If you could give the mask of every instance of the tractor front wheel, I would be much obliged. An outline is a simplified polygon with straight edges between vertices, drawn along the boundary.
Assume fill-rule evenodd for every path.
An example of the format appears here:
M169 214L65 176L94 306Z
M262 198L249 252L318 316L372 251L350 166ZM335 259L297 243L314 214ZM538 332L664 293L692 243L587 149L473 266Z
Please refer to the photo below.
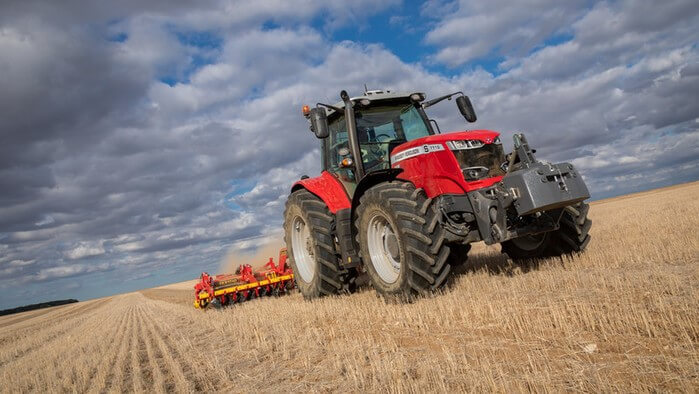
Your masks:
M586 203L582 202L565 208L560 221L560 229L540 234L516 238L502 243L502 251L514 260L523 260L566 255L581 252L585 249L591 238L589 232L592 222L587 216L590 206Z
M402 300L412 300L416 295L432 293L443 287L451 269L448 259L450 252L449 246L444 242L444 230L439 224L439 212L421 189L416 189L412 183L392 181L380 183L367 191L361 198L355 221L362 258L366 270L374 287L381 295Z

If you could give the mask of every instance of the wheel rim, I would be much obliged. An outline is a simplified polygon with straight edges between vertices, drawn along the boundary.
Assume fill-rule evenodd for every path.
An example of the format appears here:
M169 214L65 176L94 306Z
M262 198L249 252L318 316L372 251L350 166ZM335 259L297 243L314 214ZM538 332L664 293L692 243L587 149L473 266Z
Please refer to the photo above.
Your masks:
M313 279L315 272L315 260L313 255L312 240L310 235L310 231L304 220L299 215L293 219L291 233L292 251L298 274L305 282L310 283Z
M533 251L539 248L544 242L546 237L546 233L542 233L540 234L530 235L516 238L511 241L520 249L527 251Z
M386 218L379 214L377 214L370 219L367 231L368 250L372 264L380 278L387 283L394 283L398 278L401 266L400 257L400 249L396 233L391 225Z

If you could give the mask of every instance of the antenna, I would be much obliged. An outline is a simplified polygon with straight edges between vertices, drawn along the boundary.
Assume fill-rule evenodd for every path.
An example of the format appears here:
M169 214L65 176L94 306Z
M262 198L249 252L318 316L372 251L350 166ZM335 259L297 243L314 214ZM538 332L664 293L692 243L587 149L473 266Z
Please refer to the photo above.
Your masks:
M364 83L364 93L366 94L368 90L366 83Z

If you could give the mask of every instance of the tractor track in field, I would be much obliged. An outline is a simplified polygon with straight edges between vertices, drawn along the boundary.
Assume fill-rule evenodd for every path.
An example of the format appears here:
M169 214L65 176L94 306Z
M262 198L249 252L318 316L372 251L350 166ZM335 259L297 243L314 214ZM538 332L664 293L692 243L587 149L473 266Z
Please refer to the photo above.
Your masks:
M143 378L142 371L140 366L142 355L141 339L138 334L138 329L136 317L135 307L133 307L132 320L134 326L132 329L129 342L129 352L130 356L128 380L133 392L142 392L146 390L143 384L144 379Z
M16 318L9 321L4 321L0 323L0 328L11 326L12 330L8 330L5 334L0 336L0 346L9 340L14 341L19 339L34 335L29 333L33 328L49 322L53 322L74 316L83 318L85 313L98 308L102 306L103 302L97 301L89 301L89 302L57 307L59 309L36 314L28 317L22 316ZM19 335L16 334L19 330Z
M54 316L50 316L46 314L38 316L41 317L49 317L53 320L64 317L79 314L77 315L81 315L91 310L101 308L99 307L105 306L106 303L110 303L112 302L111 298L106 300L94 300L76 303L75 308L67 309L63 309L58 311L59 313Z
M7 334L13 338L14 347L4 350L0 355L0 368L4 367L8 364L13 363L38 351L49 346L55 342L64 338L66 334L74 331L79 332L88 332L92 331L88 327L98 326L101 322L97 319L93 319L94 315L100 311L94 306L90 306L89 311L93 313L86 314L88 309L83 309L83 314L70 314L75 317L63 320L60 324L53 327L52 331L44 331L38 330L42 335L37 336L31 327L11 331ZM28 346L21 346L25 343L22 339L32 337L34 343ZM14 331L22 331L23 334L16 335ZM78 323L74 323L77 319ZM40 323L35 324L40 326Z
M134 326L134 312L133 308L129 308L125 315L127 315L126 324L115 356L108 374L105 378L105 383L100 391L104 391L109 388L113 388L116 381L118 384L118 388L124 391L123 384L124 375L127 371L128 364L126 360Z
M75 326L70 329L69 336L83 338L76 347L68 347L64 341L58 341L49 345L49 349L55 353L64 355L68 360L82 355L88 358L84 364L84 368L73 369L72 386L78 391L87 391L100 386L100 382L104 380L105 375L110 371L110 359L113 352L123 338L121 334L127 325L129 317L126 313L115 312L105 309L106 316L92 314L89 326ZM92 341L93 337L103 338L108 340ZM62 390L68 390L71 386L63 386Z
M188 363L185 355L179 350L177 345L167 333L171 332L160 327L163 323L147 312L148 329L155 339L162 354L164 354L170 370L174 375L176 380L180 385L184 384L184 387L177 387L178 390L191 391L202 391L203 389L197 378L196 373L193 368L192 363Z
M160 333L167 332L171 334L164 337L180 360L184 360L185 368L190 367L190 373L195 382L195 391L214 391L221 390L222 386L226 381L227 371L220 371L221 373L211 373L211 369L219 366L209 364L209 359L201 350L210 347L210 341L202 339L208 337L210 331L186 314L182 314L175 318L167 313L169 304L162 301L151 301L150 312L157 316L167 316L162 319L153 319Z
M137 293L113 298L109 303L93 302L22 320L3 333L9 338L24 337L22 344L11 342L12 346L4 348L0 354L0 370L5 374L12 368L24 368L28 374L44 373L52 376L52 390L64 391L72 387L79 392L90 391L104 392L119 391L189 392L196 391L216 391L218 379L210 380L209 371L210 366L203 355L195 350L200 346L208 346L208 342L201 342L197 339L206 332L195 326L195 322L182 310L173 317L165 304ZM76 359L84 360L78 363L67 362L69 369L56 369L51 367ZM38 387L28 381L22 385L24 390L32 391Z
M97 386L100 392L108 386L107 379L109 375L113 373L116 359L118 354L118 350L121 346L122 342L126 339L126 328L129 323L130 312L122 313L118 323L115 329L109 332L115 334L111 336L108 335L105 339L109 341L108 347L102 354L101 361L91 370L91 374L86 386L88 388Z
M89 372L87 378L83 383L85 388L94 387L94 382L100 373L104 373L104 366L108 365L109 357L110 359L111 349L117 344L118 338L115 336L118 335L126 321L128 315L124 314L121 314L115 324L110 324L106 329L106 331L103 336L110 339L108 341L104 341L93 345L95 353L99 353L102 357L98 362L92 363L89 368ZM107 343L103 350L100 345Z
M62 308L54 315L53 313L45 313L25 319L20 319L20 321L8 328L0 338L0 345L10 342L15 342L20 341L26 338L32 338L36 336L35 330L41 332L45 331L45 325L49 324L53 328L70 323L70 320L76 319L83 320L87 319L86 313L90 312L102 306L102 302L90 302L90 303L78 306L69 310ZM57 326L55 323L56 321L61 321Z
M79 307L83 307L86 303L78 303L80 302L58 306L25 312L23 312L14 316L10 315L4 318L0 323L0 328L22 322L26 322L33 324L33 320L39 318L53 318L60 317L62 312L67 312L75 309Z
M155 359L155 355L149 343L146 339L144 325L139 306L136 306L137 312L137 325L138 327L136 335L138 338L138 367L143 373L142 377L145 384L145 389L151 391L162 390L163 385L162 374L158 365Z
M165 345L161 333L157 332L153 327L153 320L145 311L141 310L141 318L142 324L146 332L145 336L148 341L148 346L152 350L148 353L153 355L153 361L161 372L163 386L166 392L179 391L192 391L187 379L184 374L182 364L173 358L170 352L172 349Z
M52 313L56 313L64 308L70 307L70 304L66 305L58 306L56 310L52 311L48 309L43 309L25 312L20 313L15 316L10 315L4 318L0 323L0 328L8 326L24 321L29 321L36 318L48 315Z

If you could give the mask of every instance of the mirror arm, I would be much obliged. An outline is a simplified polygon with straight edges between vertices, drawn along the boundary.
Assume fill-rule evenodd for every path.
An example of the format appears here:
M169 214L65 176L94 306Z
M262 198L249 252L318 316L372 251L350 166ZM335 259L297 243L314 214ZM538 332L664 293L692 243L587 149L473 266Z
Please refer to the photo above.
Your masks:
M343 110L343 109L336 107L332 105L321 103L320 102L316 104L317 108L318 106L322 106L333 110L337 112L342 112Z
M452 96L459 94L464 95L464 93L460 91L442 96L428 101L421 104L422 108L424 109L434 105L446 99L447 99L451 100Z

